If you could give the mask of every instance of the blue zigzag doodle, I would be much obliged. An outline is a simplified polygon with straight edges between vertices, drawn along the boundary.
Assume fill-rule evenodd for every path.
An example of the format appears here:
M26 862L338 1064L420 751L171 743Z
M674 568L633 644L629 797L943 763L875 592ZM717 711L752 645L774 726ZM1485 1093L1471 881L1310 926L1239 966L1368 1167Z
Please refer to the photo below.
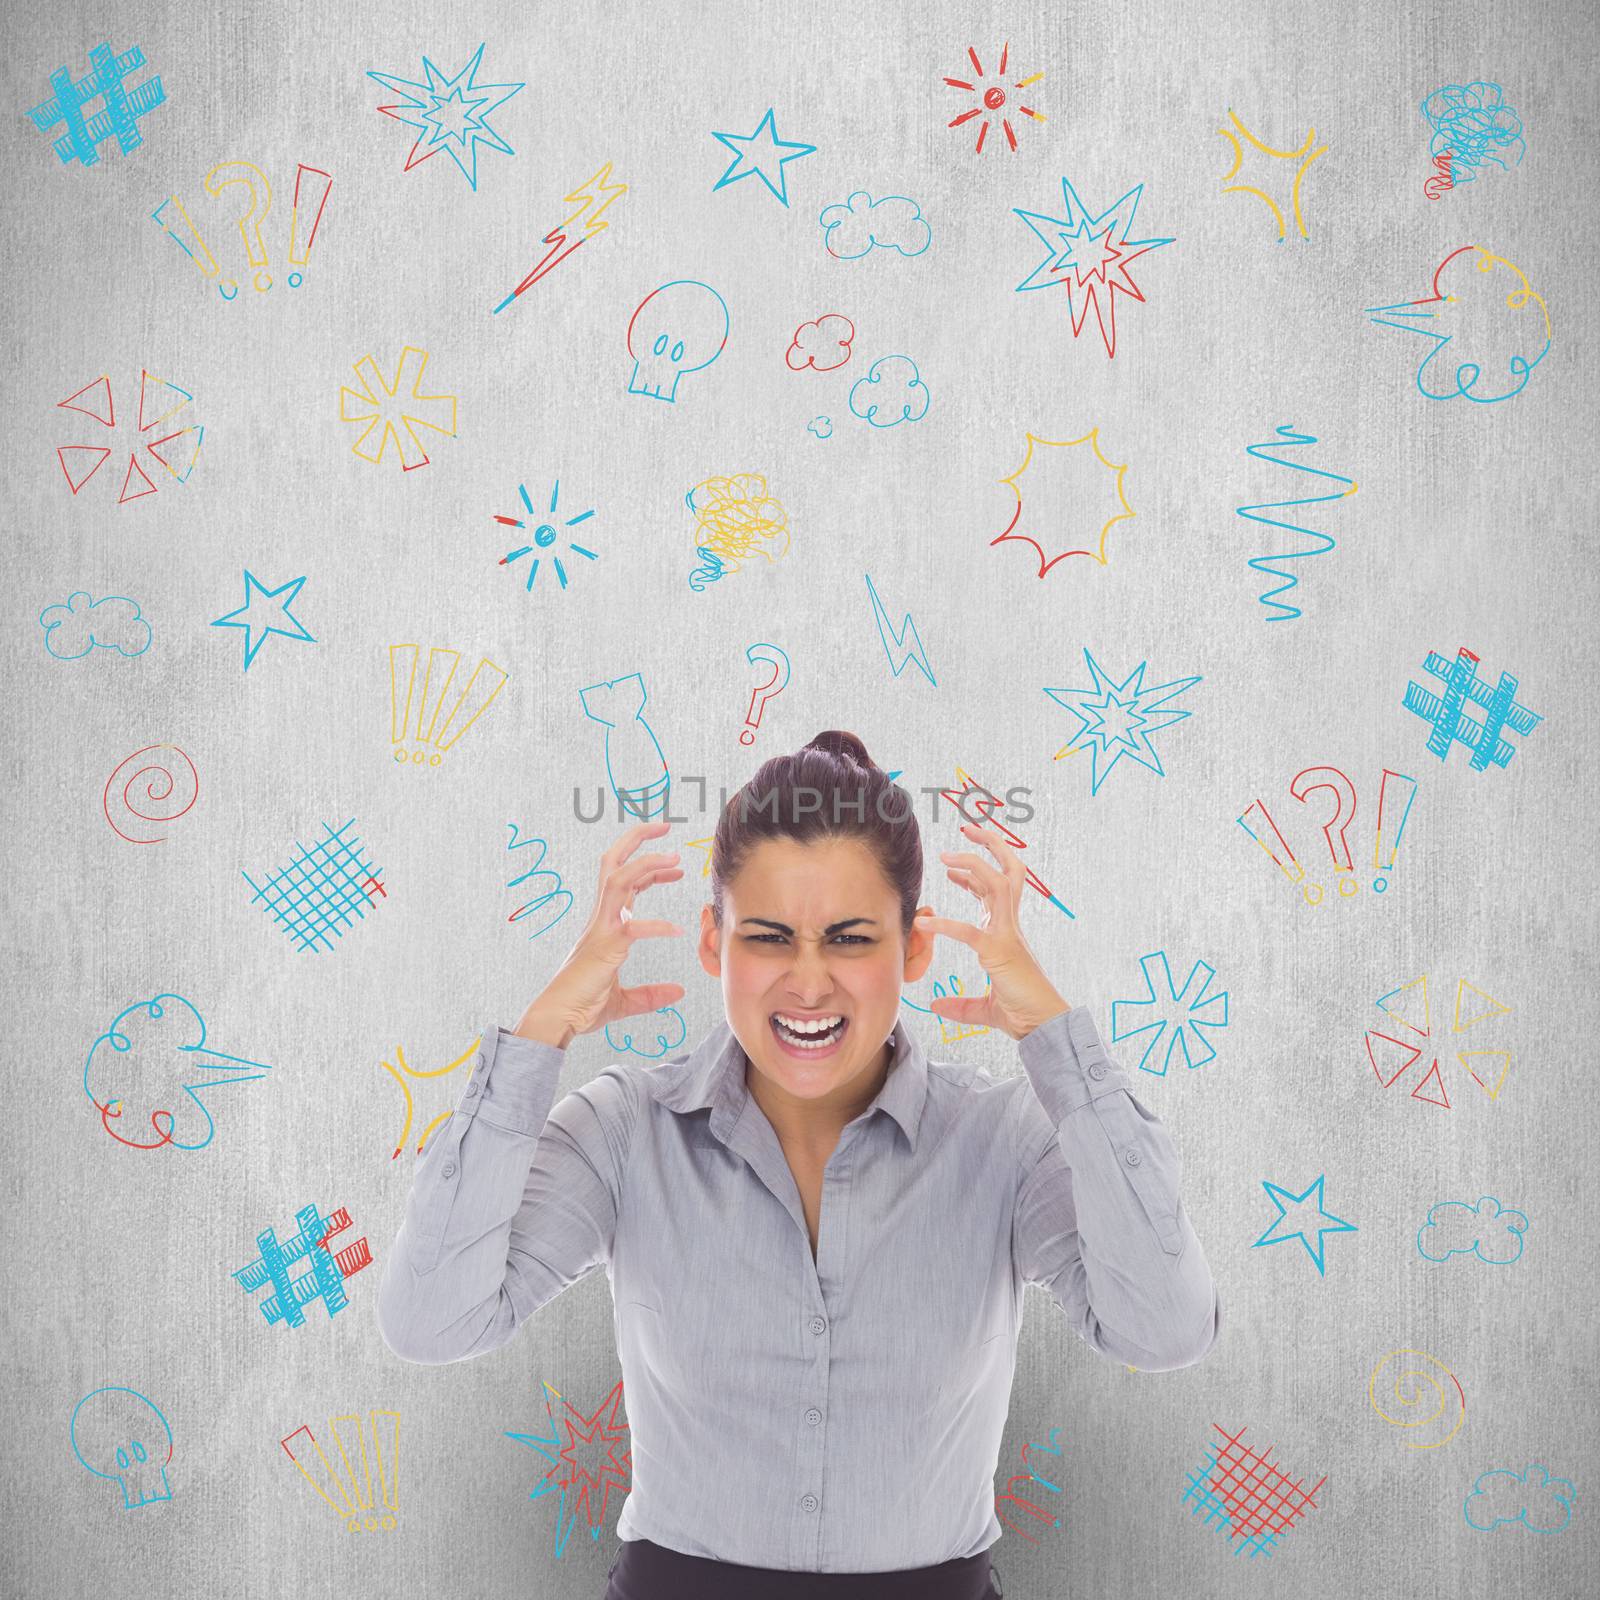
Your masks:
M645 821L667 809L670 790L670 776L657 738L642 713L648 695L641 674L636 672L614 680L592 684L578 691L585 715L604 727L607 775L621 811ZM619 772L632 783L619 782Z
M648 1017L641 1019L629 1018L614 1035L612 1024L607 1024L604 1031L607 1042L614 1051L629 1053L651 1060L660 1059L683 1044L686 1038L686 1023L682 1013L672 1006L660 1008ZM641 1048L634 1043L634 1032L636 1027L645 1032L655 1032L655 1047ZM676 1037L670 1037L661 1019L673 1018Z
M898 678L908 663L914 662L932 686L937 687L937 681L928 663L926 653L911 614L906 612L898 630L890 624L887 611L867 573L866 581L879 634L894 676ZM908 647L905 642L908 632L913 643Z
M555 885L549 891L525 902L507 918L513 923L559 896L566 899L561 911L549 921L528 935L529 940L536 938L559 922L570 908L574 898L571 891L561 886L561 875L553 869L540 870L540 864L545 860L546 840L536 836L521 839L517 837L518 829L515 822L507 822L512 837L506 848L510 851L532 844L539 846L539 853L529 868L508 882L507 887L515 887L532 878L551 881Z
M1237 516L1275 527L1317 542L1306 548L1288 550L1270 557L1260 556L1249 559L1249 567L1283 580L1278 587L1258 595L1260 603L1280 614L1267 616L1268 622L1300 618L1300 609L1274 597L1297 586L1297 575L1273 563L1287 563L1324 553L1335 547L1335 538L1274 516L1257 514L1347 498L1358 490L1354 480L1269 453L1276 441L1270 440L1247 446L1247 454L1286 468L1347 485L1341 491L1235 508ZM1298 433L1292 424L1280 424L1275 430L1284 447L1313 445L1318 442L1316 436Z
M1113 1043L1149 1034L1138 1064L1141 1070L1164 1076L1177 1055L1190 1070L1213 1061L1217 1052L1201 1030L1222 1028L1228 1025L1228 992L1209 993L1217 971L1203 960L1196 960L1180 990L1175 986L1166 951L1162 950L1139 957L1148 997L1113 1001L1111 1010ZM1186 1005L1187 1015L1171 1022L1163 1011L1174 1005ZM1167 1043L1159 1056L1159 1066L1151 1061L1165 1037ZM1138 1015L1137 1023L1118 1020L1130 1012ZM1154 975L1158 962L1163 983L1159 990Z

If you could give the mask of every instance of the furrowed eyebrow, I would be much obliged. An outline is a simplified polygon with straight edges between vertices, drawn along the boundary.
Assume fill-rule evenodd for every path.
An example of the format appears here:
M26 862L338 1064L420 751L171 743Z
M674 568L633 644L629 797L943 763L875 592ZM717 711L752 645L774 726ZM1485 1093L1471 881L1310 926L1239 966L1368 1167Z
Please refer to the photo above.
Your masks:
M858 924L863 924L876 927L877 923L875 919L855 917L830 924L824 931L825 935L844 930ZM795 930L783 923L762 918L748 917L741 920L740 927L750 922L787 934L792 934Z

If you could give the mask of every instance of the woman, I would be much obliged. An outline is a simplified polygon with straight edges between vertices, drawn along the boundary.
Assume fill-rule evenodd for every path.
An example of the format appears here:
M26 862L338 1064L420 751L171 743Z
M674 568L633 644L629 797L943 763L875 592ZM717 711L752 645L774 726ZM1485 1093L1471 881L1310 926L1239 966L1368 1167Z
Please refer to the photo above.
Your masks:
M526 1318L592 1269L607 1268L630 1428L632 1478L605 1600L981 1599L1001 1592L987 1553L1000 1532L993 1487L1026 1284L1040 1284L1095 1351L1148 1372L1199 1362L1221 1329L1221 1301L1179 1195L1179 1157L1164 1125L1138 1102L1083 1006L1070 1006L1036 963L1018 925L1026 869L995 830L965 824L974 852L940 852L949 876L983 907L976 926L919 907L924 862L912 804L849 733L825 732L796 754L767 761L720 815L696 954L721 987L726 1017L691 1054L661 1063L616 1062L553 1104L570 1041L620 1019L651 1013L685 995L676 982L623 988L619 972L637 940L683 933L676 923L633 916L641 892L683 876L676 852L634 854L668 824L635 825L602 855L597 905L575 948L514 1029L491 1028L457 1110L419 1160L402 1227L384 1265L377 1316L385 1343L402 1358L437 1364L502 1347ZM940 933L970 947L990 980L986 994L934 1000L939 1015L1018 1039L1021 1075L929 1062L899 1017L903 986L925 975Z

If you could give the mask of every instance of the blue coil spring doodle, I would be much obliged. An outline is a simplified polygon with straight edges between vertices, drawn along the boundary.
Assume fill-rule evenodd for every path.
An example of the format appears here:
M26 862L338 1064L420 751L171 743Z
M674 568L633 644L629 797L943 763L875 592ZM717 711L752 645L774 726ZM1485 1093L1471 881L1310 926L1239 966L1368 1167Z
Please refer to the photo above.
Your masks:
M1330 551L1337 543L1333 537L1265 513L1346 498L1358 489L1354 480L1269 453L1275 442L1290 448L1317 444L1317 437L1296 432L1291 424L1276 427L1277 439L1247 446L1247 453L1269 462L1345 485L1340 491L1236 508L1236 515L1299 535L1313 542L1310 547L1282 552L1276 555L1251 557L1248 566L1284 581L1257 597L1263 605L1279 614L1267 616L1268 622L1300 618L1300 609L1274 597L1297 586L1297 575L1280 564L1300 560Z

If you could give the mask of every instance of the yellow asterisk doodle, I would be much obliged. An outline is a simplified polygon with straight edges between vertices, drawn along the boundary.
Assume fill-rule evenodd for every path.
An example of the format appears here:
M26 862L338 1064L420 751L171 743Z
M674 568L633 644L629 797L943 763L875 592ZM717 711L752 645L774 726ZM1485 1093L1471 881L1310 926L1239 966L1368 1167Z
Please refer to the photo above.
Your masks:
M1310 129L1298 149L1284 150L1269 146L1249 131L1230 108L1227 114L1234 127L1216 130L1234 146L1234 164L1223 177L1223 192L1250 194L1261 200L1271 211L1278 230L1278 242L1282 243L1287 234L1285 210L1292 211L1296 228L1301 238L1309 238L1302 215L1300 197L1301 187L1307 168L1327 149L1327 145L1315 146L1315 129ZM1261 175L1262 183L1232 182L1244 165L1246 143L1254 151L1276 162L1296 162L1285 208L1263 187L1267 181L1266 170ZM1280 187L1287 173L1284 168L1272 168L1274 187Z
M404 472L428 465L430 457L416 431L419 426L455 438L457 396L424 394L420 386L429 357L428 352L410 346L404 347L391 384L370 354L352 364L362 386L359 391L340 386L340 420L365 424L351 449L374 464L380 464L392 439Z

